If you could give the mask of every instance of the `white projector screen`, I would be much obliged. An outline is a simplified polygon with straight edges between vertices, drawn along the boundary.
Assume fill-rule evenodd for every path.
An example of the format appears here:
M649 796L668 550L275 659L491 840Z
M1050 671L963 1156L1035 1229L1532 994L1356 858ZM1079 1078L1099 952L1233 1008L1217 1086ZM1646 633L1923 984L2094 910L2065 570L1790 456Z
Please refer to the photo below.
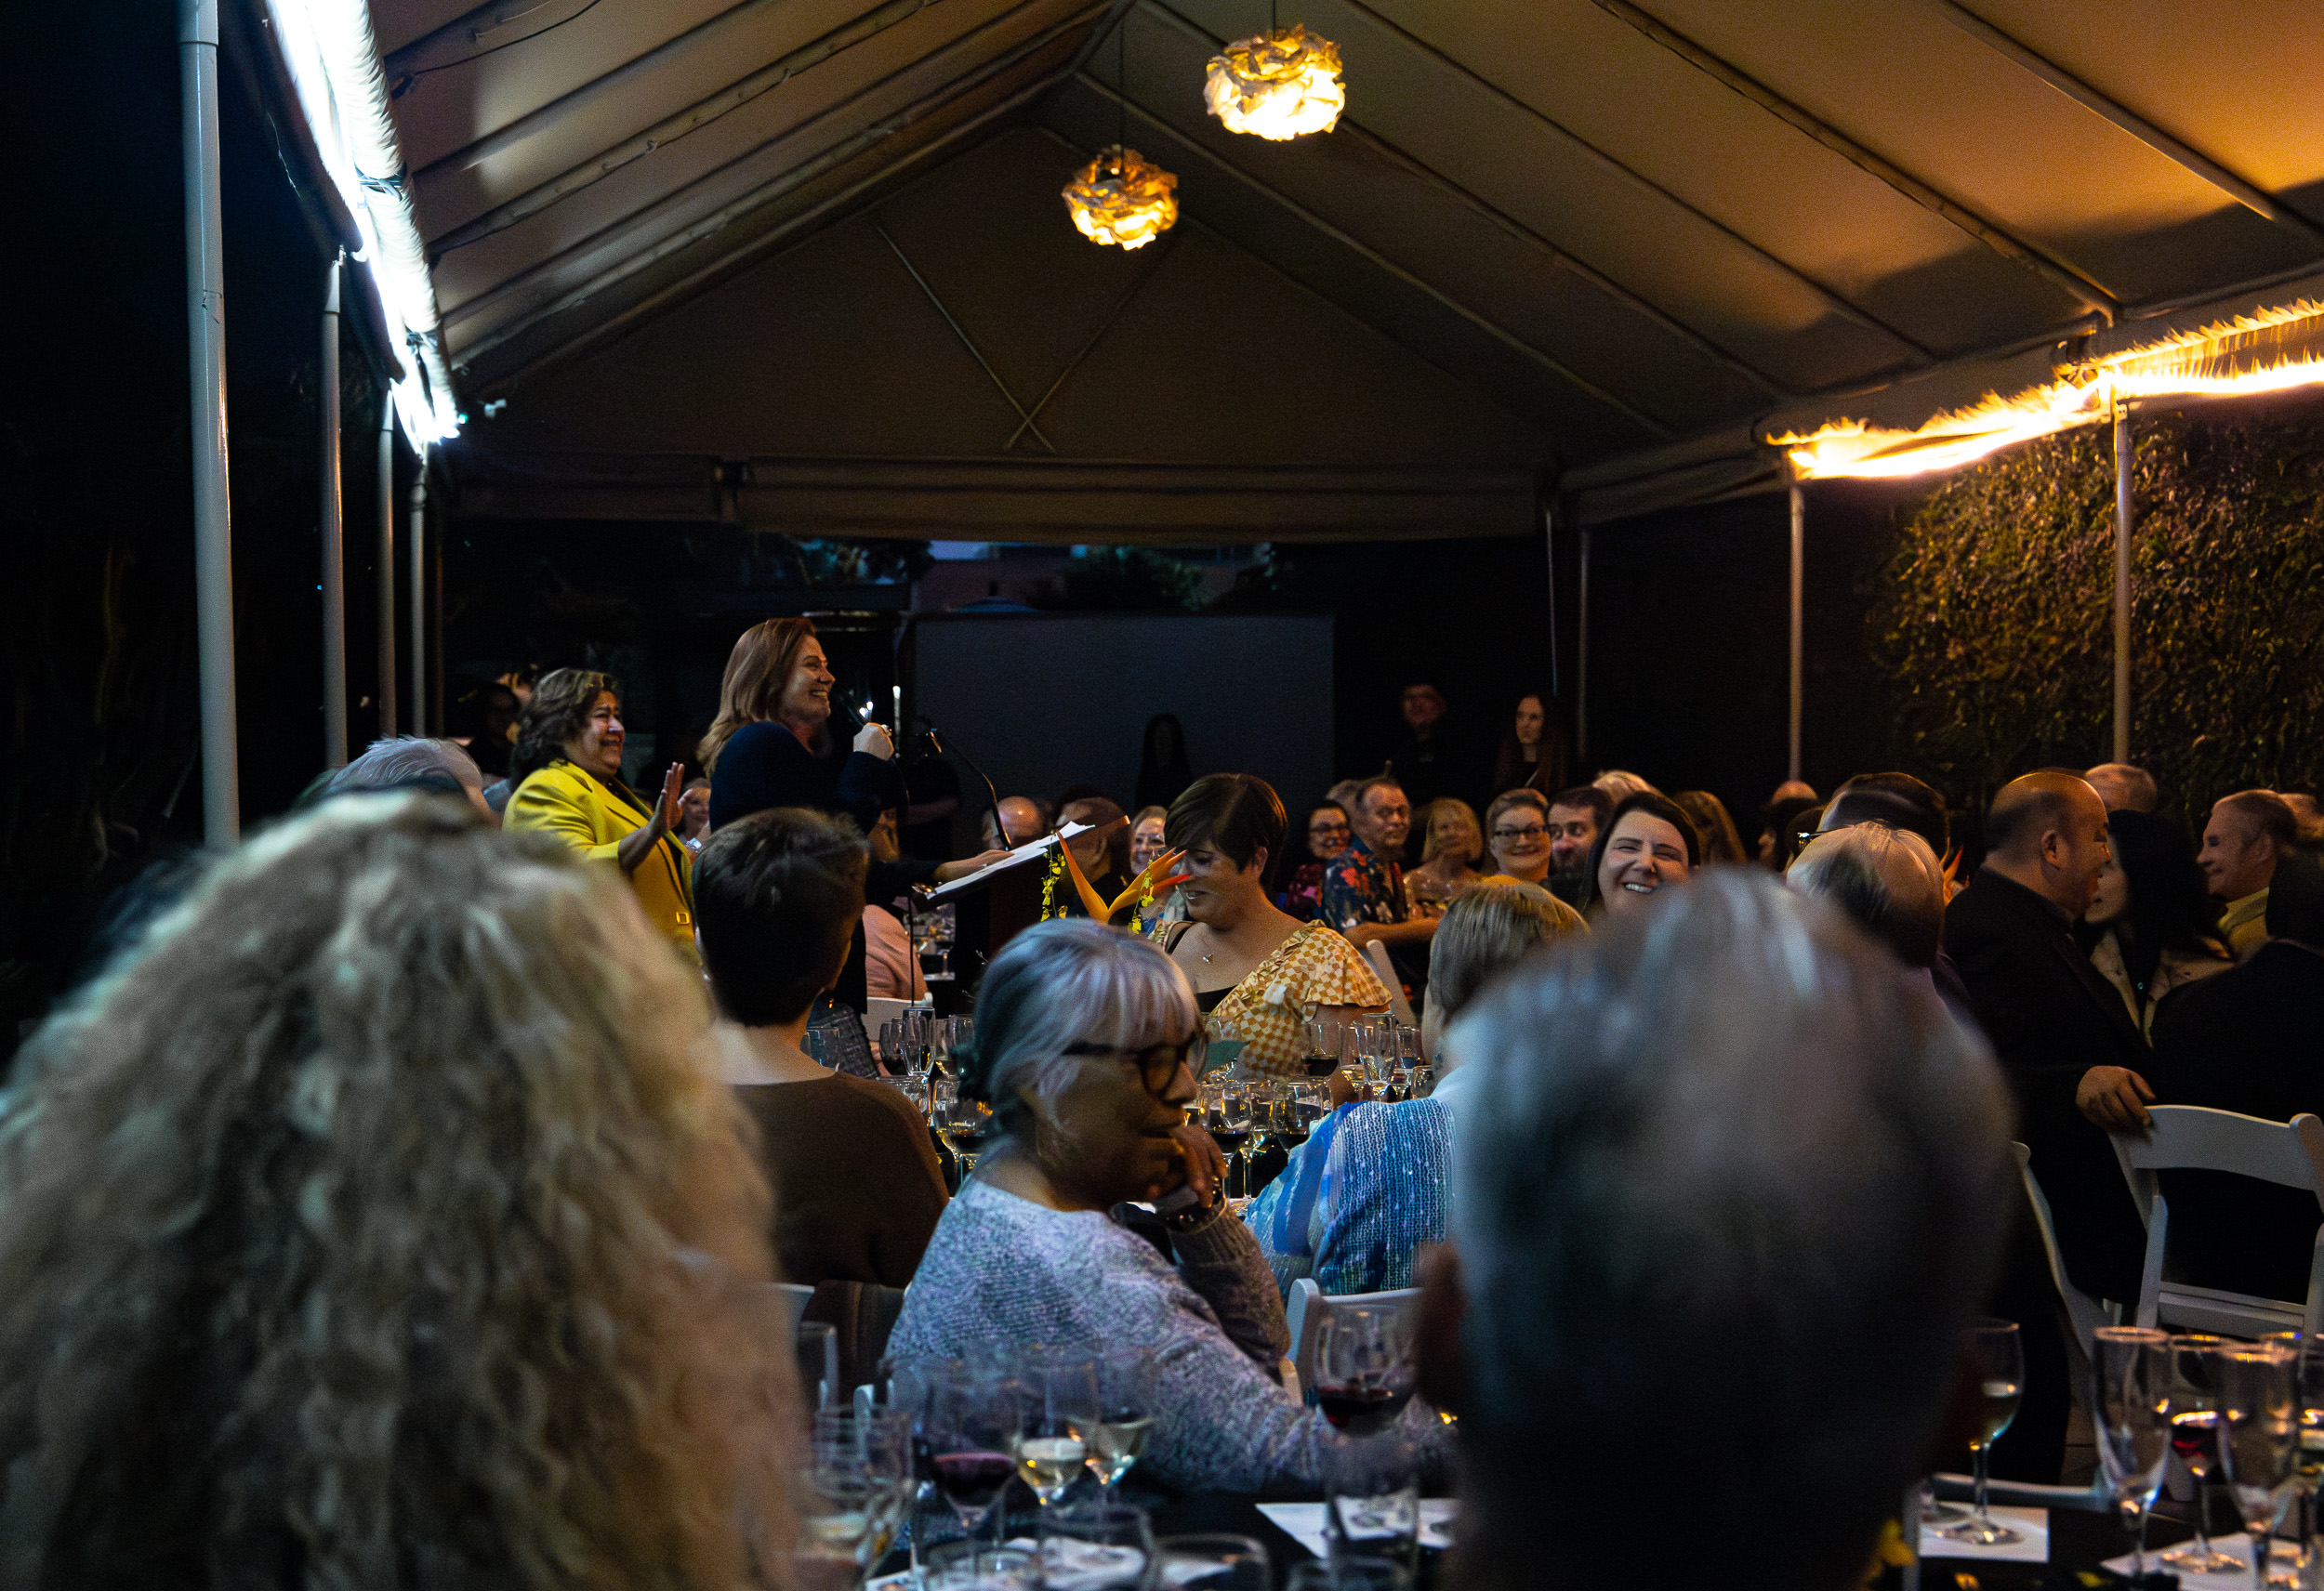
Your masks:
M1274 785L1299 823L1299 803L1319 798L1331 781L1333 756L1333 621L1327 616L1202 616L969 613L925 617L916 624L913 717L934 725L989 774L1001 794L1050 798L1076 782L1097 784L1128 809L1133 800L1145 724L1155 714L1174 714L1184 728L1193 772L1252 772ZM982 805L984 790L962 767L964 811Z

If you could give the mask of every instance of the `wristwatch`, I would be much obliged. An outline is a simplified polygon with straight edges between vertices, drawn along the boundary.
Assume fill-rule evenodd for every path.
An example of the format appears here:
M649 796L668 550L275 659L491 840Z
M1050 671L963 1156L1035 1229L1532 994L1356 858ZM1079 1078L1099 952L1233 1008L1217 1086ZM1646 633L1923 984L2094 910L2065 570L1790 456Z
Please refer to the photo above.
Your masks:
M1155 1203L1155 1209L1171 1229L1189 1230L1219 1208L1219 1194L1215 1187L1210 1200L1205 1202L1190 1182Z

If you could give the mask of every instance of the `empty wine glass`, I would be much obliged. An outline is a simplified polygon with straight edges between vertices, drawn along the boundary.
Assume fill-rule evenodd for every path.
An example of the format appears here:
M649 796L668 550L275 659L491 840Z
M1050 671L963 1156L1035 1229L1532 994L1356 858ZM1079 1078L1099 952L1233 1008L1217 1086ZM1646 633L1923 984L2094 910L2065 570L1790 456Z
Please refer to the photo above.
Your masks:
M1177 1591L1272 1591L1272 1567L1263 1546L1248 1536L1227 1534L1195 1534L1163 1537L1156 1544L1163 1583Z
M2169 1397L2172 1451L2195 1484L2194 1541L2159 1555L2160 1560L2185 1573L2225 1573L2243 1567L2238 1558L2212 1549L2208 1534L2209 1499L2206 1488L2218 1465L2217 1353L2227 1345L2216 1335L2190 1334L2172 1337L2168 1349L2172 1372Z
M2263 1342L2227 1346L2215 1354L2220 1467L2252 1544L2254 1591L2266 1591L2272 1532L2289 1499L2296 1473L2299 1435L2295 1355L2279 1344Z
M1095 1361L1086 1354L1036 1351L1023 1357L1019 1373L1023 1390L1015 1449L1020 1474L1034 1492L1044 1512L1063 1497L1083 1470L1087 1450L1085 1435L1095 1425L1101 1408Z
M2168 1335L2157 1330L2133 1327L2102 1327L2094 1331L2094 1393L2092 1410L2100 1462L2133 1544L2133 1582L2144 1580L2146 1517L2160 1485L2170 1442Z
M1040 1517L1037 1558L1042 1584L1051 1591L1148 1591L1153 1585L1156 1554L1146 1510L1126 1505L1099 1503L1045 1511Z
M2025 1374L2022 1342L2016 1322L1982 1318L1962 1332L1962 1354L1970 1372L1977 1377L1982 1396L1979 1436L1971 1442L1975 1480L1973 1518L1942 1532L1947 1538L1987 1546L2023 1541L2023 1534L1993 1519L1987 1503L1990 1445L2011 1426L2021 1401Z
M2301 1586L2317 1551L2313 1541L2317 1528L2315 1506L2319 1476L2324 1474L2324 1337L2311 1337L2300 1331L2267 1335L2263 1340L2280 1345L2295 1356L2295 1380L2300 1430L2295 1496L2295 1532L2287 1571L2271 1577L2271 1584Z
M1087 1466L1103 1489L1103 1501L1113 1502L1118 1484L1143 1453L1154 1421L1154 1361L1146 1349L1118 1346L1098 1356L1095 1362L1098 1400L1096 1416L1081 1433Z

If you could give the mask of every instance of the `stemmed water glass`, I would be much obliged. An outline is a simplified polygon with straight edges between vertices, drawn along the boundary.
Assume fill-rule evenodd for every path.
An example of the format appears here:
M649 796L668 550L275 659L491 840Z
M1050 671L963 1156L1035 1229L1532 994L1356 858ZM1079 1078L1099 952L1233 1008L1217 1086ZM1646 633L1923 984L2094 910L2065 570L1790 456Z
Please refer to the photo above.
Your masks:
M1143 1453L1154 1421L1154 1361L1146 1349L1124 1346L1106 1350L1095 1360L1098 1400L1096 1417L1079 1433L1085 1447L1085 1463L1103 1489L1103 1502L1113 1503L1118 1484Z
M2099 1327L2094 1333L2094 1394L2092 1405L2099 1459L2125 1528L2133 1536L2133 1583L2144 1581L2146 1520L2162 1478L2169 1444L2169 1336L2159 1330L2134 1327Z
M2016 1322L1981 1318L1963 1330L1961 1340L1963 1358L1972 1373L1977 1376L1982 1396L1979 1435L1972 1443L1974 1481L1974 1513L1970 1519L1943 1532L1946 1538L1983 1545L2003 1545L2023 1540L2022 1534L1992 1519L1987 1500L1990 1447L2013 1422L2022 1398L2025 1372L2022 1342Z
M1019 1472L1035 1493L1043 1512L1063 1497L1084 1467L1087 1448L1084 1433L1093 1427L1101 1408L1095 1362L1087 1355L1035 1349L1023 1356L1019 1374L1023 1390L1015 1448Z
M2317 1526L2315 1506L2319 1477L2324 1475L2324 1339L2295 1331L2269 1335L2261 1340L2279 1345L2295 1356L2295 1382L2300 1429L2295 1495L2296 1544L2291 1551L2291 1571L2272 1578L2271 1584L2299 1586L2316 1551L2313 1541Z
M931 1088L931 1120L940 1139L955 1157L963 1184L972 1172L991 1120L991 1110L981 1101L963 1096L957 1083L939 1083Z
M2218 1405L2218 1453L2221 1470L2252 1544L2254 1591L2267 1591L2271 1535L2295 1480L2299 1436L2296 1355L2278 1343L2237 1344L2218 1351L2215 1361Z
M2227 1345L2216 1335L2191 1334L2172 1336L2167 1351L2172 1365L2169 1394L2172 1450L2193 1479L2195 1490L2194 1541L2159 1555L2159 1560L2185 1573L2220 1573L2241 1568L2240 1560L2212 1548L2208 1534L2209 1510L2207 1486L2218 1461L2219 1414L2216 1355Z

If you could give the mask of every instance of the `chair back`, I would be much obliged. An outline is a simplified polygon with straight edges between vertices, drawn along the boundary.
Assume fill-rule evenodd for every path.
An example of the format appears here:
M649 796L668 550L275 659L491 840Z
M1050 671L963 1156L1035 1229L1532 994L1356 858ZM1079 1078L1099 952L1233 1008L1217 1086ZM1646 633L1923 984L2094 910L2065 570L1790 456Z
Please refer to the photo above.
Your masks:
M1394 967L1386 944L1375 939L1363 948L1364 954L1389 992L1391 1012L1397 1021L1407 1028L1419 1025L1409 1003L1403 991L1400 977Z
M1389 1308L1403 1313L1415 1308L1421 1293L1418 1287L1353 1295L1331 1295L1323 1294L1318 1284L1310 1277L1294 1281L1287 1301L1287 1323L1292 1343L1291 1361L1301 1389L1314 1387L1315 1353L1325 1321L1337 1310L1356 1308Z
M2231 1335L2254 1337L2277 1331L2324 1329L2324 1227L2319 1228L2305 1300L2289 1301L2166 1282L2162 1275L2169 1233L2169 1209L2157 1173L2167 1170L2199 1170L2231 1173L2310 1191L2324 1217L2324 1120L2304 1111L2286 1124L2204 1107L2157 1105L2148 1108L2152 1124L2147 1134L2113 1134L2114 1149L2148 1233L2135 1322L2147 1328L2161 1323Z
M2065 1307L2080 1355L2076 1376L2077 1400L2081 1399L2082 1372L2093 1361L2095 1328L2117 1323L2118 1310L2075 1287L2067 1275L2056 1236L2051 1206L2037 1177L2030 1169L2030 1151L2025 1144L2013 1142L2024 1186L2054 1285Z

